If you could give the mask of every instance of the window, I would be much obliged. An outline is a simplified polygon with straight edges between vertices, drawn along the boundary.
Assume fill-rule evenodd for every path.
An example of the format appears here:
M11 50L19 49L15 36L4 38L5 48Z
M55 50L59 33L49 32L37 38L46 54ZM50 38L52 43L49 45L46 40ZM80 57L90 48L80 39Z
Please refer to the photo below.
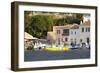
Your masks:
M90 32L90 28L88 28L88 32Z
M82 32L84 32L84 28L82 28Z
M57 30L57 34L60 34L60 30Z
M76 36L76 32L75 30L75 34Z
M91 42L88 40L90 40L89 37L85 38L87 39L87 43Z
M80 39L80 42L82 42L82 39Z
M66 39L65 37L65 41L68 41L67 37Z
M88 30L88 28L86 28L86 33Z
M60 46L60 38L58 38L58 43Z
M68 36L69 34L69 29L63 29L63 34L61 35Z
M73 34L73 31L71 31L71 34Z
M75 45L76 43L76 37L75 39Z

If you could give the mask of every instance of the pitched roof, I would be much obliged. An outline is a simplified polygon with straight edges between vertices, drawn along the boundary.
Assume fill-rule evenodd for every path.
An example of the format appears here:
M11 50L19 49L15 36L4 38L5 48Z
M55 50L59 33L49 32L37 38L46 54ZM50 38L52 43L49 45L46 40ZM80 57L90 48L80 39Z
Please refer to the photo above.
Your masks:
M83 22L83 24L81 25L86 26L90 26L90 20Z
M73 24L71 28L72 29L78 29L79 27L79 25L77 24Z

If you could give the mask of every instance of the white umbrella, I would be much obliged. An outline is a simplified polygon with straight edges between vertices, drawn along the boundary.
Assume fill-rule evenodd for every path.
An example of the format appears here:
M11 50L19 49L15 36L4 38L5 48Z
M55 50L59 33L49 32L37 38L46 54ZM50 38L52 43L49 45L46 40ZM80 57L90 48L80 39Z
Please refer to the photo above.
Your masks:
M38 38L34 37L28 33L26 31L24 34L24 38L27 39L36 39Z

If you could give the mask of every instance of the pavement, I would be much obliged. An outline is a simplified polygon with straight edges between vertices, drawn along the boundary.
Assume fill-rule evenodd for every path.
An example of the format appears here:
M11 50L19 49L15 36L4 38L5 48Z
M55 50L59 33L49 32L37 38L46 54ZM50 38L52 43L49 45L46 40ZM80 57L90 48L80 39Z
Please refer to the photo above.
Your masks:
M74 49L76 50L64 51L36 51L32 50L24 51L24 60L25 62L30 61L41 61L54 60L65 60L78 59L85 59L90 58L90 50L88 49Z

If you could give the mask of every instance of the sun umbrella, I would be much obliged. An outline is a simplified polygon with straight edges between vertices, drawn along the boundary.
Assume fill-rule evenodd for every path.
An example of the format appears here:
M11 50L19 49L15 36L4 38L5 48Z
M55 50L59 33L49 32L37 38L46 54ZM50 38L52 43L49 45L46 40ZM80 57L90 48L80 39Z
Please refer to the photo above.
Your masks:
M34 37L28 33L26 31L24 34L24 38L27 39L36 39L38 38Z

